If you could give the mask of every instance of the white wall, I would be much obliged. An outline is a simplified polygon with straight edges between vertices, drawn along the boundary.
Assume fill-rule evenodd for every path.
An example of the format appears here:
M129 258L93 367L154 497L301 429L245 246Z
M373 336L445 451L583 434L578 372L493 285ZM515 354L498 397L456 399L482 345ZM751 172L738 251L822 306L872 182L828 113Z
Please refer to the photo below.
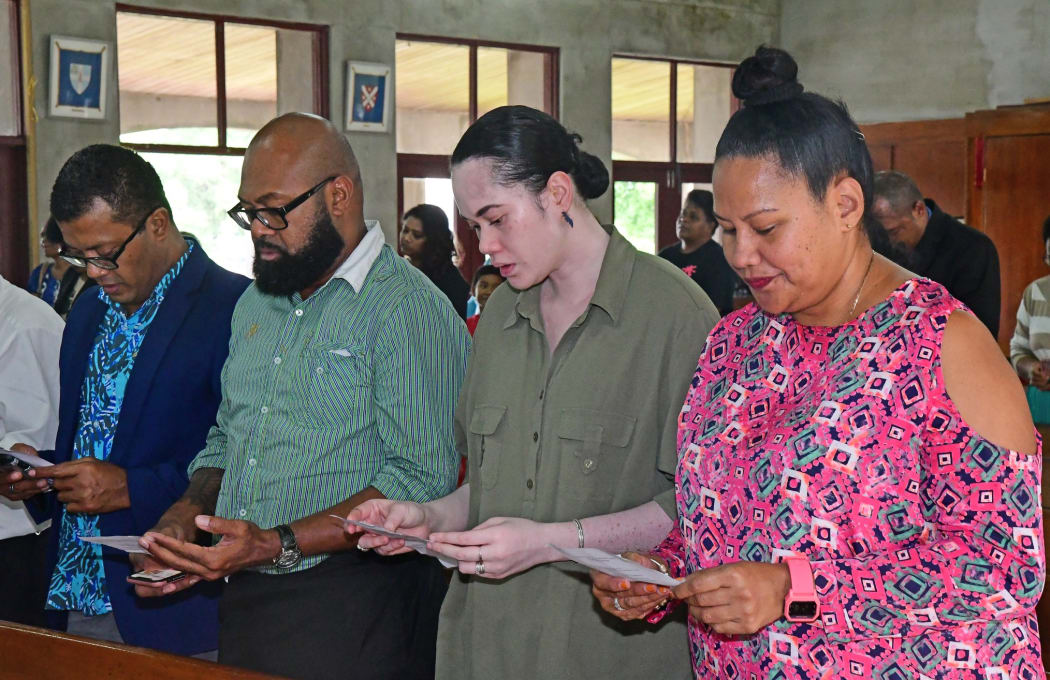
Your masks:
M1023 103L1026 99L1050 97L1050 2L1043 0L806 0L782 0L780 45L792 53L800 64L800 79L808 89L844 99L858 121L868 123L961 116L970 111Z

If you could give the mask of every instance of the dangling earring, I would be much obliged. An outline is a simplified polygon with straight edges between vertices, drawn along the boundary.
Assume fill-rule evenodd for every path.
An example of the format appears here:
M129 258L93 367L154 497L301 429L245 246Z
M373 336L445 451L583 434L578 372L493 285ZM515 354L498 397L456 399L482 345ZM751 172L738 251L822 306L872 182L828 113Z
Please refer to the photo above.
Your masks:
M574 227L574 222L567 212L568 211L563 211L562 213L563 219L567 222L570 227L570 228Z

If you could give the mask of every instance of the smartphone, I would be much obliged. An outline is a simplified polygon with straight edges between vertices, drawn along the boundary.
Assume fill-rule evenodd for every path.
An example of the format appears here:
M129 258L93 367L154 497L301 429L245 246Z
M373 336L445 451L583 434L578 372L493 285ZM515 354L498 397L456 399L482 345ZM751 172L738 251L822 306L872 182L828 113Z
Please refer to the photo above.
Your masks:
M130 580L149 584L170 583L181 580L187 576L186 572L168 568L170 569L149 569L137 572L129 576Z
M0 468L14 468L10 471L20 471L23 475L27 474L29 470L33 469L32 465L23 461L22 461L7 453L0 453Z

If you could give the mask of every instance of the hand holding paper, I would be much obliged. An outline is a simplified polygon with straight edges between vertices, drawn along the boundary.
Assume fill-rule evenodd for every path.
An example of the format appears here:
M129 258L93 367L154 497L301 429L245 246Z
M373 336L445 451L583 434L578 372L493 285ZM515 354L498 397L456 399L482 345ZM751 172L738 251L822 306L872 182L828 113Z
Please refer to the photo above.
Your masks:
M440 553L430 550L427 546L427 540L422 538L394 531L389 531L380 526L361 521L346 519L345 524L358 527L369 533L389 538L403 540L405 546L422 554L437 558L445 567L452 567L456 565L456 561Z
M658 570L646 567L635 561L594 548L560 548L556 546L550 546L567 558L582 565L613 577L639 582L671 587L678 585L683 581L674 578Z

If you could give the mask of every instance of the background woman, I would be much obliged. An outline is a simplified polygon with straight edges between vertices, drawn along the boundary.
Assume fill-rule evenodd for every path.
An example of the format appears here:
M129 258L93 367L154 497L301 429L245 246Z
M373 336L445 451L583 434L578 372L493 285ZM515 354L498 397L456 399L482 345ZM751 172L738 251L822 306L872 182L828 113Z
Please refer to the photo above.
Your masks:
M461 318L467 319L467 301L470 295L470 288L453 263L455 248L447 216L440 207L429 204L419 204L404 214L400 239L401 252L413 265L419 269L446 295Z
M63 239L61 231L56 221L51 216L40 233L40 242L47 260L32 270L29 277L28 290L42 299L50 305L65 319L72 305L84 290L95 285L85 276L83 269L75 267L60 256Z
M508 280L491 294L476 331L474 351L456 413L457 439L469 462L469 482L448 497L424 504L374 500L356 508L349 516L428 538L433 548L458 560L459 575L453 580L438 623L438 678L507 679L637 677L659 667L661 678L684 678L690 674L683 621L666 621L656 631L604 615L596 618L585 573L560 563L551 545L595 547L613 551L656 545L672 526L676 417L703 340L719 316L702 290L652 256L637 252L615 229L602 227L584 202L605 192L610 179L599 159L578 149L579 140L546 113L513 105L488 112L467 130L452 155L452 180L458 208L479 234L480 248ZM403 548L400 542L366 534L359 544L388 553Z
M986 328L940 285L917 277L874 252L862 225L871 201L872 167L866 144L844 106L802 89L794 61L781 50L761 48L734 75L733 91L746 106L732 117L717 146L713 177L715 204L728 260L749 286L757 302L723 320L708 339L680 419L678 480L680 524L651 556L686 581L670 593L688 604L694 670L698 677L864 678L909 677L950 678L1043 677L1034 607L1042 590L1045 571L1039 498L1040 449L1019 383ZM605 610L627 619L645 616L666 592L655 593L593 573L595 595Z
M718 226L713 211L713 198L710 191L698 189L689 192L676 224L676 231L679 242L661 250L659 256L675 264L702 287L721 314L725 315L733 310L733 293L739 279L727 262L722 247L712 238Z

